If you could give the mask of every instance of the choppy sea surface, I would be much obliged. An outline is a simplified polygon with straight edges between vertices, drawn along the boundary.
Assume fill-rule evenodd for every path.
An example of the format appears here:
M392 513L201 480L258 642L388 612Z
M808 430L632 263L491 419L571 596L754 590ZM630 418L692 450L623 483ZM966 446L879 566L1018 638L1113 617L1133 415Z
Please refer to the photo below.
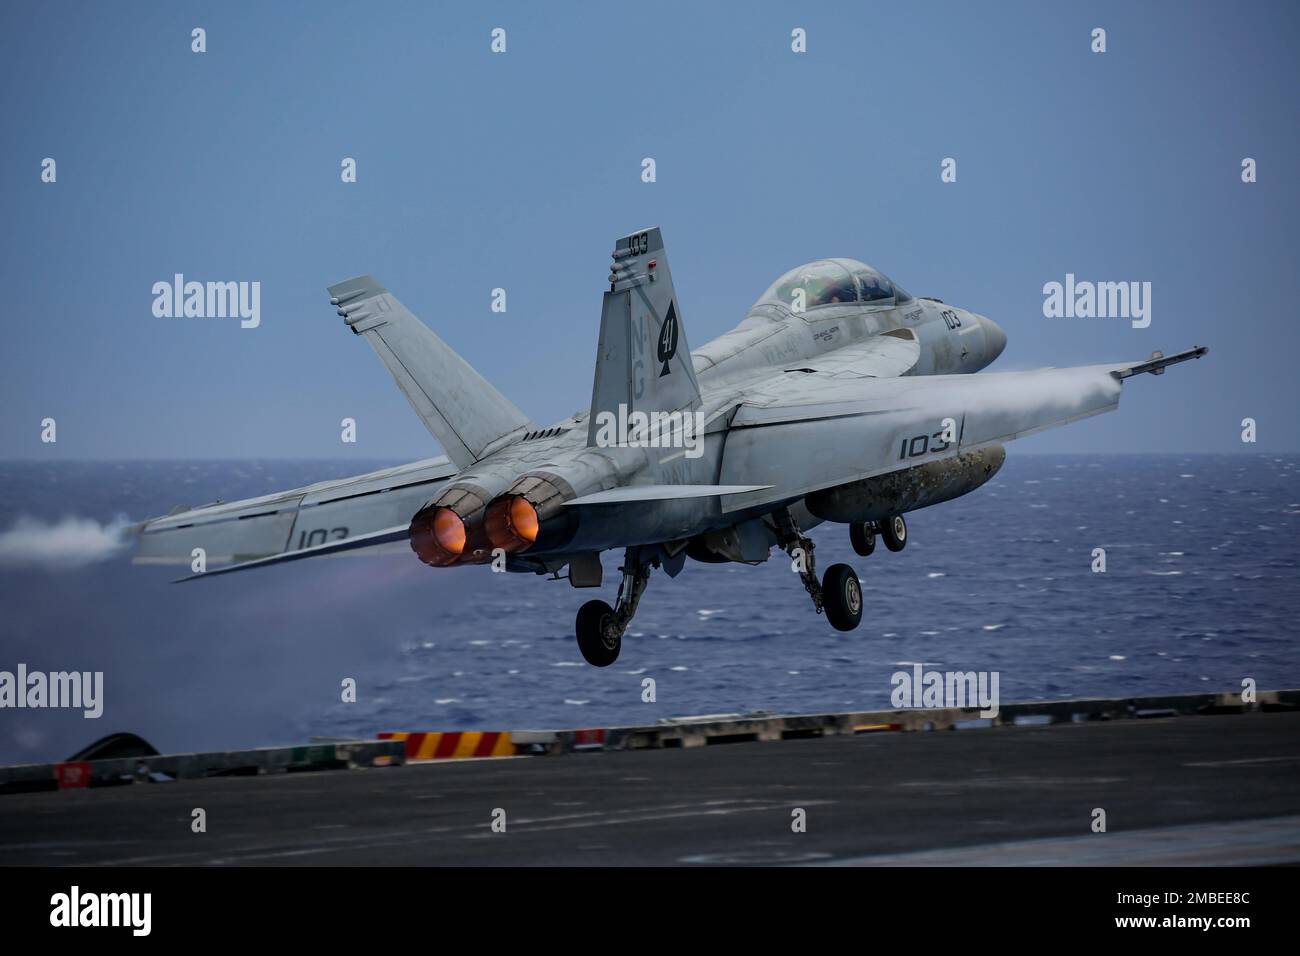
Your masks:
M531 575L492 574L486 567L430 570L408 553L323 559L180 585L168 583L186 569L131 565L127 551L113 548L118 522L165 513L175 505L251 496L369 470L392 462L256 462L0 463L0 669L104 671L104 714L95 721L70 711L0 709L0 762L58 760L110 731L134 731L167 752L297 743L313 735L371 735L382 730L506 729L609 726L703 713L807 712L888 707L893 673L918 661L930 669L998 671L1002 701L1237 690L1248 677L1261 688L1300 686L1300 641L1296 629L1300 456L1017 456L1014 449L999 476L970 496L909 515L910 542L902 554L853 555L843 525L815 528L818 565L850 561L862 577L867 607L859 630L843 635L817 616L784 554L758 567L689 563L677 579L656 572L614 667L585 666L573 639L573 614L593 595L614 601L617 555L607 554L605 587L597 593ZM357 681L357 702L341 701L343 679ZM1092 572L1095 548L1106 549L1106 573ZM642 702L645 677L656 679L656 702Z

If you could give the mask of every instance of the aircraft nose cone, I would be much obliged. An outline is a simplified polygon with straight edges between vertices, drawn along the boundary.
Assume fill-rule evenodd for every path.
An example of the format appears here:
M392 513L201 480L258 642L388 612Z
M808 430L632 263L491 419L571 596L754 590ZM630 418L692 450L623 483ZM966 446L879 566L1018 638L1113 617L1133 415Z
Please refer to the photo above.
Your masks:
M984 331L987 359L990 363L1001 354L1005 348L1007 340L1005 332L995 323L984 316L979 316L980 322Z

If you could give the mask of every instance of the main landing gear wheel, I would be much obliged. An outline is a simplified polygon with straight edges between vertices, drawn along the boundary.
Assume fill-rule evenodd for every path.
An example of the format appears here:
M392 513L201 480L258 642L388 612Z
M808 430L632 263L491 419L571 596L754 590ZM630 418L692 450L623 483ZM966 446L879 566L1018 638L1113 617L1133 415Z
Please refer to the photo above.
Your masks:
M834 628L840 631L849 631L855 629L860 623L863 607L863 600L860 582L852 567L843 563L830 566L825 573L822 584L824 608L828 620Z
M614 626L614 610L603 600L591 600L584 604L577 614L575 631L578 645L585 660L593 666L604 667L613 664L620 654L622 631Z
M778 542L791 556L817 613L825 613L833 627L841 631L853 630L860 623L863 607L861 585L854 570L848 564L836 564L827 569L821 582L816 577L813 540L804 536L787 507L773 512Z
M866 557L873 554L876 536L874 526L870 522L851 524L849 529L851 546L857 555Z
M580 608L576 619L575 632L580 651L589 664L599 667L609 666L618 658L622 638L635 613L641 597L648 583L651 567L660 563L653 552L645 560L641 548L629 548L625 553L623 565L620 569L623 575L614 608L600 600L589 601Z
M893 552L900 552L905 548L907 541L907 529L905 521L902 515L895 515L881 522L881 536L887 549Z

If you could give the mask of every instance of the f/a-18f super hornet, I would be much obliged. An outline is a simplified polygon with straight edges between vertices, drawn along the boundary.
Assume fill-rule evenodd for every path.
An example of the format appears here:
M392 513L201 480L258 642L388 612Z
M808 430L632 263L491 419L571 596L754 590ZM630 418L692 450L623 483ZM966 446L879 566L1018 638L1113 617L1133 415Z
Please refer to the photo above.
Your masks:
M818 578L808 529L824 521L845 524L857 554L872 554L877 534L892 552L907 544L905 513L964 495L988 481L1002 466L1006 441L1116 408L1124 380L1206 354L1202 347L1136 362L975 375L1003 352L1006 334L990 319L934 298L917 297L858 260L826 259L805 264L776 279L736 328L697 350L690 351L659 227L618 238L603 303L590 410L543 428L533 423L370 275L329 286L330 300L352 331L368 340L446 456L249 500L178 510L140 525L139 561L188 561L198 553L219 567L192 576L203 577L402 541L431 568L491 563L510 571L566 576L575 589L602 586L602 551L623 549L622 578L615 604L591 599L576 614L576 641L588 663L612 664L654 568L678 576L686 561L762 563L776 546L788 552L816 611L841 631L857 627L864 607L860 581L850 565L834 564Z

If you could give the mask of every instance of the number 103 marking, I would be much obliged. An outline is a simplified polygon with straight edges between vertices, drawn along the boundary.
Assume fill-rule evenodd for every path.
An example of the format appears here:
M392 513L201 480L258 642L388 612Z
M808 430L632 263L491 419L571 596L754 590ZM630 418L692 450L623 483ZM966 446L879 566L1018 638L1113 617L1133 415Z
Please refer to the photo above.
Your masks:
M921 435L910 438L904 438L900 446L900 460L922 456L930 452L942 452L951 447L952 442L944 440L944 431L941 430L931 435Z

